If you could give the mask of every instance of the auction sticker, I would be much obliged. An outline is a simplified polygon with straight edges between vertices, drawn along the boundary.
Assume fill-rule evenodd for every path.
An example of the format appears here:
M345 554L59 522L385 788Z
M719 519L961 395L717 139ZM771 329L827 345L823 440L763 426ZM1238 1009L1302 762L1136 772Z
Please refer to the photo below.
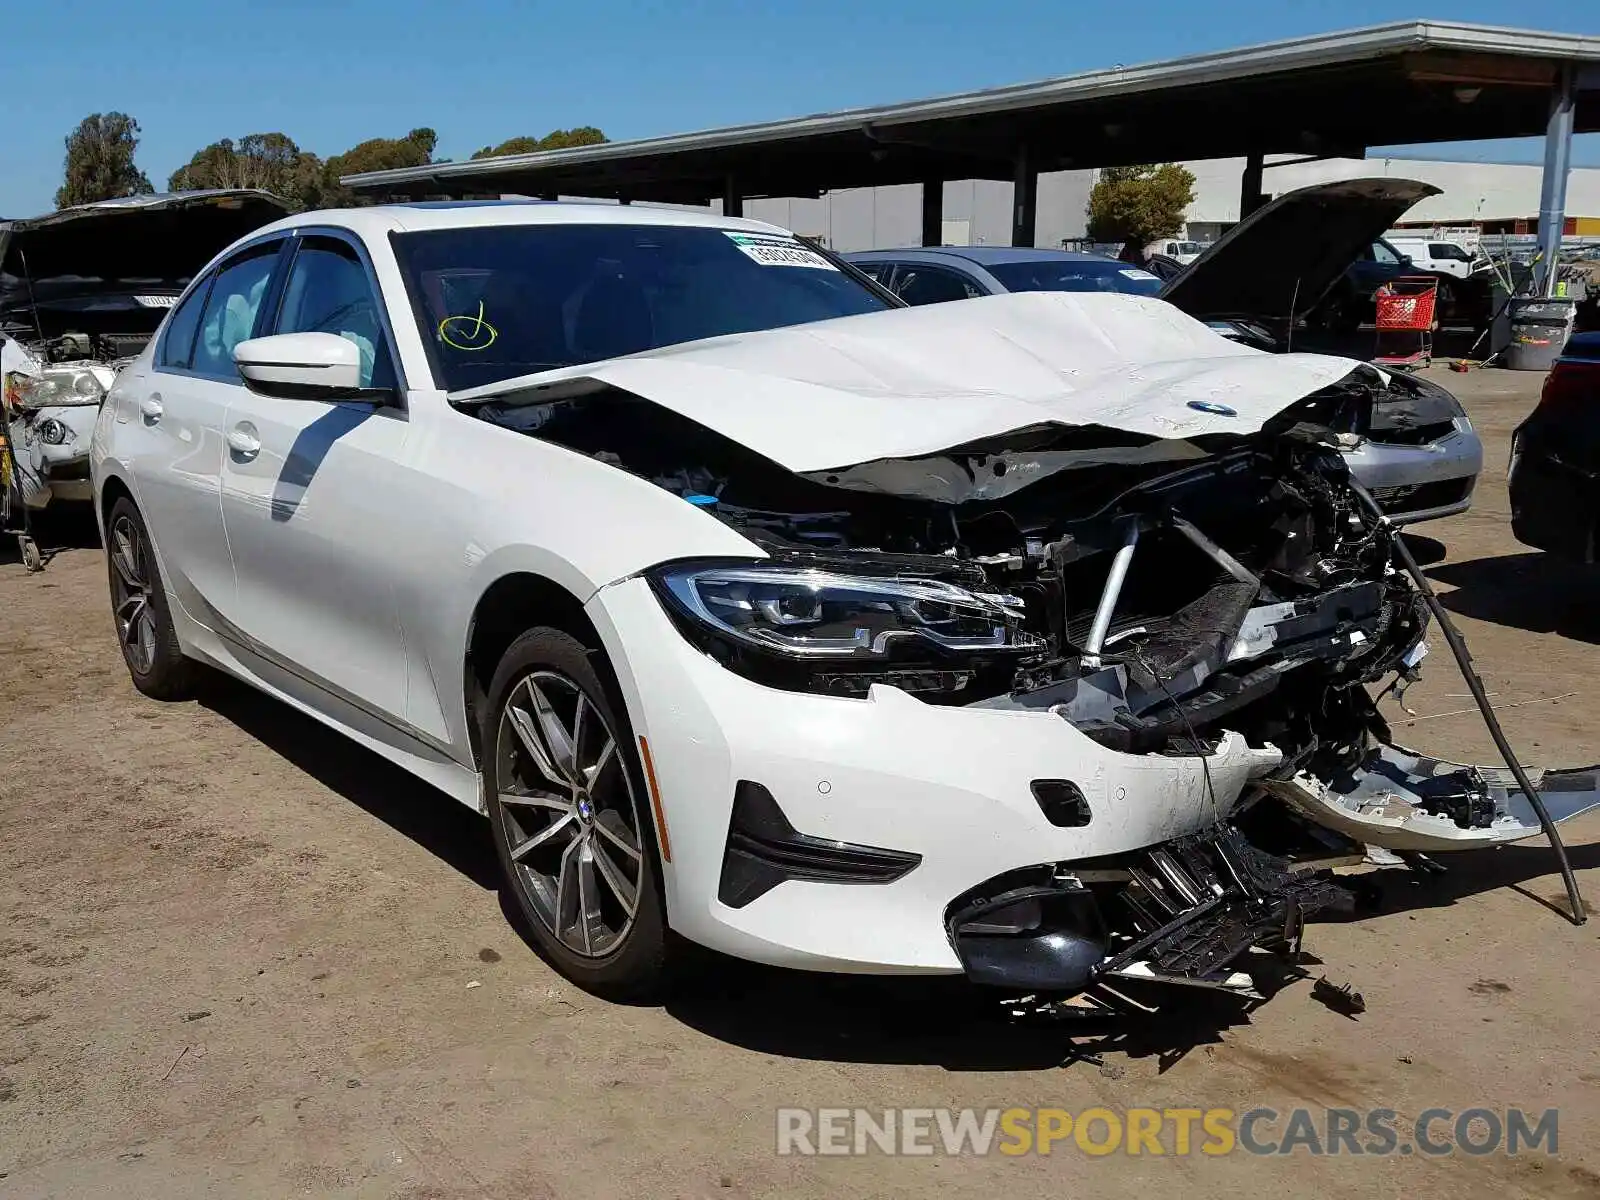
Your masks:
M826 258L793 239L772 235L725 231L726 236L746 255L760 265L837 270Z

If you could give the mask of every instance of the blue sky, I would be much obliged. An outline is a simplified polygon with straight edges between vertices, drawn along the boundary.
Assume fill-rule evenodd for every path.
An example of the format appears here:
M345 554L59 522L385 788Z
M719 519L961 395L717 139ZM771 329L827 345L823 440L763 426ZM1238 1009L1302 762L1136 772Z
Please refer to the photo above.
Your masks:
M1128 0L1116 5L1067 0L807 0L803 4L722 0L581 0L553 3L500 0L241 0L220 4L212 0L52 0L9 6L0 41L0 215L21 216L47 210L60 181L64 136L89 112L119 109L133 114L144 128L138 161L157 187L199 147L226 136L279 130L324 157L371 136L396 136L424 124L440 132L439 156L463 159L483 144L578 124L598 125L614 138L639 137L959 91L1429 14L1411 2L1296 0ZM1502 2L1454 0L1449 19L1600 34L1600 5L1593 0L1547 0L1523 18ZM1539 144L1516 143L1424 148L1426 156L1538 161ZM1577 162L1600 166L1600 134L1579 139Z

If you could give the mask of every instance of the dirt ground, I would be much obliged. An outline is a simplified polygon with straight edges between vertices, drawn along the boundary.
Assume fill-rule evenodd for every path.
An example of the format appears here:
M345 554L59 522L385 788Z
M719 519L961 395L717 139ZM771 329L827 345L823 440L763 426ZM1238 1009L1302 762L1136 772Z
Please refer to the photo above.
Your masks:
M1309 982L1292 983L1250 1013L1211 1004L1082 1040L1102 1061L1079 1061L1062 1026L1006 1022L961 987L814 978L708 959L699 982L661 1009L609 1006L565 984L518 938L501 909L485 827L469 812L292 711L221 680L197 702L164 707L132 691L111 634L102 556L82 532L38 577L0 559L0 1196L631 1197L1147 1196L1152 1185L1202 1194L1245 1189L1298 1196L1600 1196L1600 922L1570 926L1550 853L1540 843L1456 858L1441 881L1384 871L1380 912L1308 930L1313 971L1362 990L1368 1010L1352 1019L1311 1000ZM1411 1120L1428 1107L1559 1107L1560 1157L1089 1157L1070 1148L1047 1157L807 1158L774 1154L778 1106L1027 1106L1390 1107ZM1600 584L1512 541L1504 481L1510 431L1537 395L1537 376L1438 374L1464 398L1487 443L1487 468L1471 513L1430 527L1416 543L1474 648L1513 742L1539 765L1594 762L1600 701ZM1439 651L1408 701L1418 720L1392 709L1402 741L1450 756L1493 757L1447 655ZM1566 827L1587 896L1600 903L1600 816Z

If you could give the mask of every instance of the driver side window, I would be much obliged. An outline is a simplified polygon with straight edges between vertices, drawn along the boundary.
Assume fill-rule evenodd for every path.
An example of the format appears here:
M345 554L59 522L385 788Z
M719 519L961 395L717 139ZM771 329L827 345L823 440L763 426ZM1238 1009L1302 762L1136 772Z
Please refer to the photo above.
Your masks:
M353 248L338 238L318 236L302 237L286 282L274 332L280 334L299 332L322 332L335 334L355 344L361 352L361 387L394 388L397 382L378 309L378 298L364 264Z

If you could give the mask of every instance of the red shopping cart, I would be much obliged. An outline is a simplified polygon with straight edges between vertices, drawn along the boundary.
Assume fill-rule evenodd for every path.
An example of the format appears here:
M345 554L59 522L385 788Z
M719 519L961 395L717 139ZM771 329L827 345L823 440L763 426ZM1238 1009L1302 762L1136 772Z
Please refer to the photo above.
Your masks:
M1432 332L1436 325L1437 280L1430 277L1401 276L1380 287L1376 293L1375 347L1372 362L1399 367L1426 366L1432 359ZM1404 343L1397 345L1395 335L1415 334L1415 344L1409 352L1397 352ZM1389 340L1390 353L1384 353L1386 335Z

